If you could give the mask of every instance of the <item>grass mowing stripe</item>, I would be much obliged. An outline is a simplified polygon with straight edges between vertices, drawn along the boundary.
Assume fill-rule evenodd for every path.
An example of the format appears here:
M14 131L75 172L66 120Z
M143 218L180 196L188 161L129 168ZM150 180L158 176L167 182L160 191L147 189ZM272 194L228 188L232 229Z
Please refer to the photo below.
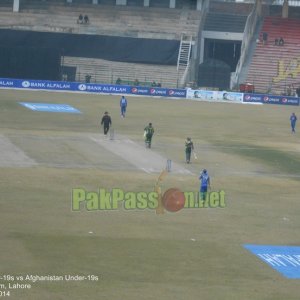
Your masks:
M215 143L218 147L223 147L222 150L228 153L235 154L251 159L261 162L273 168L279 172L286 172L295 175L299 174L300 166L300 155L297 155L291 152L287 152L278 150L271 148L261 146L246 144L240 144L232 142L230 144L226 144L222 143L222 144Z

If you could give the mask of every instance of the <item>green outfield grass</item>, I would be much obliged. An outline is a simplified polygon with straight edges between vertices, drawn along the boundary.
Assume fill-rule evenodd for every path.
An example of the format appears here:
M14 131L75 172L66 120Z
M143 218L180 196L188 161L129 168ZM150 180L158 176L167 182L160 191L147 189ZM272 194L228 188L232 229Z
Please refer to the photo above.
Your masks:
M112 96L30 91L0 90L0 141L8 141L36 163L28 166L2 162L0 169L0 276L9 275L14 276L14 282L32 284L30 289L10 290L11 296L6 299L61 299L65 300L102 299L112 300L171 299L286 300L299 299L300 289L299 280L288 280L244 249L243 244L299 245L300 213L299 195L300 175L300 134L290 134L289 117L293 111L300 117L299 108L270 105L251 105L154 99L128 96L128 111L125 119L120 118L119 107L120 96ZM71 194L73 188L83 188L89 191L117 188L134 192L151 192L159 174L143 172L89 140L88 135L103 134L99 124L105 110L111 114L116 135L126 136L138 144L143 144L143 128L151 121L155 129L152 151L172 160L192 172L192 175L180 175L170 172L162 183L162 191L174 186L184 191L198 191L198 174L204 167L210 172L213 190L224 190L226 194L226 208L184 209L176 213L155 214L153 210L80 211L71 212ZM80 110L82 114L34 112L22 106L18 102L67 103ZM99 280L43 282L20 281L17 277L27 275L80 275ZM187 136L192 137L198 157L189 165L184 164L184 142ZM8 292L8 281L0 280L0 291L6 287ZM3 151L14 151L2 147Z

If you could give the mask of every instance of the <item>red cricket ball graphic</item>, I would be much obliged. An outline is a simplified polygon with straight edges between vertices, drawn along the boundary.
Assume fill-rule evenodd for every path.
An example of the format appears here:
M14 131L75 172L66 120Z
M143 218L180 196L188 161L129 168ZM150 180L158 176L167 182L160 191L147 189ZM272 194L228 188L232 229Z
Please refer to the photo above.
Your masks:
M177 188L169 188L164 194L162 198L162 203L165 209L170 212L176 212L180 210L184 207L185 203L185 197L183 192Z

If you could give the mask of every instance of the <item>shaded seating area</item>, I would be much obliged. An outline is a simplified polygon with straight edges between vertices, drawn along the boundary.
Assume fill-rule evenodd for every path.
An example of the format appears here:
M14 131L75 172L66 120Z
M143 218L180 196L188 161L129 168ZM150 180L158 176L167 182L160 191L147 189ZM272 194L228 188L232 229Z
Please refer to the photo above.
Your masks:
M281 95L294 94L296 89L300 82L299 62L300 54L300 30L300 19L286 19L279 17L274 17L270 16L265 18L260 34L260 38L257 43L253 58L248 71L247 81L255 86L256 92L261 92L263 93L270 92ZM268 37L267 41L263 42L263 33L268 33ZM288 90L292 86L292 91Z

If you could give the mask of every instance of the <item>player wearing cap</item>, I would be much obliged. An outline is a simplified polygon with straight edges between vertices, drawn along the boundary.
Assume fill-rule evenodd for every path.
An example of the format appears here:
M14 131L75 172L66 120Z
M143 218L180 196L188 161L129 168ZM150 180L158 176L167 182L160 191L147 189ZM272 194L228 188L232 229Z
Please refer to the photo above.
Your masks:
M185 149L186 159L186 163L190 163L191 153L193 149L194 151L194 146L192 141L190 137L188 137L185 142Z
M108 132L110 127L112 123L111 117L109 115L107 111L103 114L105 115L103 116L101 121L101 125L103 125L104 133L105 136L107 136L107 132Z
M154 129L152 125L152 123L148 123L150 124L144 128L144 134L146 147L151 148L152 137L154 133Z
M120 100L121 115L124 119L125 115L127 106L127 98L126 100L125 96L122 96Z
M290 119L291 125L292 133L295 133L295 128L297 119L297 115L296 117L295 113L292 113L291 117L290 115Z
M203 200L207 199L206 198L208 187L210 190L210 178L206 169L203 169L202 173L200 174L199 179L201 182L200 187L200 191L201 199Z

